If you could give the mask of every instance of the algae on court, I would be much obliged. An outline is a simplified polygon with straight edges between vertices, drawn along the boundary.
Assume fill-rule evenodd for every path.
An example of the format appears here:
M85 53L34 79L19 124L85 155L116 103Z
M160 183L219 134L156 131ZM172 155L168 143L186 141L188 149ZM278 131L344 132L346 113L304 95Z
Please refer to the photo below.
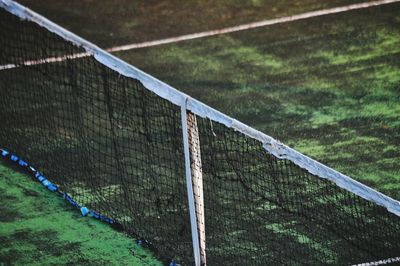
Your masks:
M208 30L238 25L251 22L297 14L304 12L363 2L363 0L331 0L327 1L313 0L254 0L250 1L236 0L201 1L184 1L180 0L158 1L138 0L140 1L120 0L116 4L115 0L102 0L101 4L94 4L92 0L55 1L51 0L20 0L19 2L29 7L55 22L69 29L73 32L103 47L153 40Z
M19 173L0 163L0 247L0 265L48 265L52 264L89 265L161 265L161 263L155 260L152 254L135 243L135 239L111 229L109 225L88 217L82 217L79 212L55 194L47 190L37 182L27 175Z
M398 4L385 6L289 23L221 36L116 54L120 57L197 98L329 165L400 200L400 17ZM0 261L18 260L17 264L35 263L39 265L44 263L109 264L123 261L129 264L158 264L128 238L111 230L109 226L94 220L81 217L76 211L34 182L1 166L0 171L0 197L2 204L0 208ZM277 1L267 5L262 1L232 1L228 3L224 1L186 1L184 7L178 0L155 4L151 1L122 1L120 5L115 5L114 1L106 1L101 5L93 5L91 1L73 1L63 2L22 0L30 3L34 9L103 47L150 40L228 26L361 1ZM184 17L188 10L197 16ZM209 8L210 3L215 3L217 8Z
M400 4L386 6L315 18L213 37L162 46L117 53L118 56L192 96L270 135L328 165L399 200L400 198Z

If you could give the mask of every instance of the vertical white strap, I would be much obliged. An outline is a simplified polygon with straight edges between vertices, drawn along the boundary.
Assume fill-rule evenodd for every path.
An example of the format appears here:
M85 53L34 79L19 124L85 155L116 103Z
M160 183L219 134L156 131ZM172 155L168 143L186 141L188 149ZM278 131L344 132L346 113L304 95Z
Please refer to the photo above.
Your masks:
M183 142L184 146L185 168L186 179L187 189L189 208L191 227L192 238L194 255L195 263L196 266L201 266L200 259L200 254L198 232L197 225L195 208L193 190L191 174L190 157L188 138L187 122L187 118L186 99L181 107L181 119Z
M191 169L191 175L193 187L195 209L197 221L197 226L199 239L200 257L201 264L202 266L206 265L206 255L205 248L206 244L205 237L205 226L204 207L203 184L201 153L199 133L198 129L196 116L192 112L187 111L187 126L188 134Z

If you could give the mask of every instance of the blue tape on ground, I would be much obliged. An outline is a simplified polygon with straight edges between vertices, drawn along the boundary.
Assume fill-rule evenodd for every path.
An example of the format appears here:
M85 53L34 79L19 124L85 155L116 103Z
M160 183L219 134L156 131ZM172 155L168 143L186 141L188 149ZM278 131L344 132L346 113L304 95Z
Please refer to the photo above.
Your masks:
M23 167L28 166L28 164L24 161L20 159L18 162L19 165Z
M64 199L66 199L69 203L78 208L80 208L80 206L70 197L65 193L63 195Z
M88 213L89 212L87 208L85 207L81 207L80 209L82 216L86 216Z
M58 190L58 187L52 184L48 185L50 186L47 186L48 189L53 192Z
M1 149L1 156L4 157L8 155L10 153L6 151L7 150Z
M112 224L115 222L112 219L102 216L93 211L89 211L89 215L94 218L108 223Z
M93 211L90 211L89 214L90 216L96 219L99 219L99 215Z
M114 221L111 219L103 216L85 207L82 207L73 200L67 193L59 191L57 186L53 184L48 180L38 171L27 163L12 153L9 157L10 160L17 163L22 167L27 167L38 181L44 186L51 191L58 191L62 196L62 197L72 205L80 210L83 216L89 215L94 218L110 224L114 224ZM0 149L1 155L3 157L7 157L10 153L4 149ZM172 260L170 266L176 266L176 263ZM138 240L140 244L145 243L145 240Z
M46 179L43 179L43 181L41 183L46 187L52 184L51 183L51 182Z

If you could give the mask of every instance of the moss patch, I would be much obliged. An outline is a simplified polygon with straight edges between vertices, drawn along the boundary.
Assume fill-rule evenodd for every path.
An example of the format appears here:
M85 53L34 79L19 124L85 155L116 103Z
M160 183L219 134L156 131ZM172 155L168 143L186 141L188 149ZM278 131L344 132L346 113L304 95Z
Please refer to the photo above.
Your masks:
M60 198L45 189L38 183L27 176L16 172L6 167L0 163L0 198L1 202L0 213L0 239L2 244L0 248L0 262L5 264L30 265L48 265L52 264L87 265L161 265L161 263L155 260L150 252L137 245L134 239L115 231L109 225L87 217L81 217L79 213Z

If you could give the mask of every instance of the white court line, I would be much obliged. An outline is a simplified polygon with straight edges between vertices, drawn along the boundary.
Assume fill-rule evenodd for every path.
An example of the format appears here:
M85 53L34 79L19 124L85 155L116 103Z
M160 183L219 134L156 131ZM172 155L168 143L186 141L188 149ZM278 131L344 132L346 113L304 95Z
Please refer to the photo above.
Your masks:
M398 2L400 2L400 0L378 0L376 1L367 2L338 7L308 12L295 15L272 19L240 25L216 30L212 30L203 32L184 35L158 40L139 43L130 44L126 45L118 46L106 49L106 51L111 52L124 51L128 50L160 45L164 44L180 42L181 41L190 40L212 36L235 32L257 28L272 25L278 24L311 18L326 15L344 12L372 7L382 5Z
M184 35L163 39L138 43L136 43L113 47L105 49L108 52L113 52L124 51L172 43L196 39L218 35L241 31L267 26L306 19L321 16L345 12L388 4L400 2L400 0L378 0L373 1L332 8L314 11L279 18L271 19L230 27L219 29ZM66 56L46 58L34 61L35 60L26 61L19 65L12 64L0 65L0 70L15 68L22 65L26 66L37 65L46 63L59 62L69 59L75 59L90 56L90 53L78 53L80 54L64 55Z
M383 259L378 261L362 263L361 264L353 265L354 266L368 266L383 265L390 264L398 262L400 262L400 257L395 257L393 258Z
M90 56L90 53L86 52L82 53L79 53L57 57L52 57L36 60L25 61L20 65L12 64L2 65L0 66L0 70L10 69L19 67L23 65L24 66L40 65L41 64L48 63L61 62L70 59L75 59L79 58L88 57Z

